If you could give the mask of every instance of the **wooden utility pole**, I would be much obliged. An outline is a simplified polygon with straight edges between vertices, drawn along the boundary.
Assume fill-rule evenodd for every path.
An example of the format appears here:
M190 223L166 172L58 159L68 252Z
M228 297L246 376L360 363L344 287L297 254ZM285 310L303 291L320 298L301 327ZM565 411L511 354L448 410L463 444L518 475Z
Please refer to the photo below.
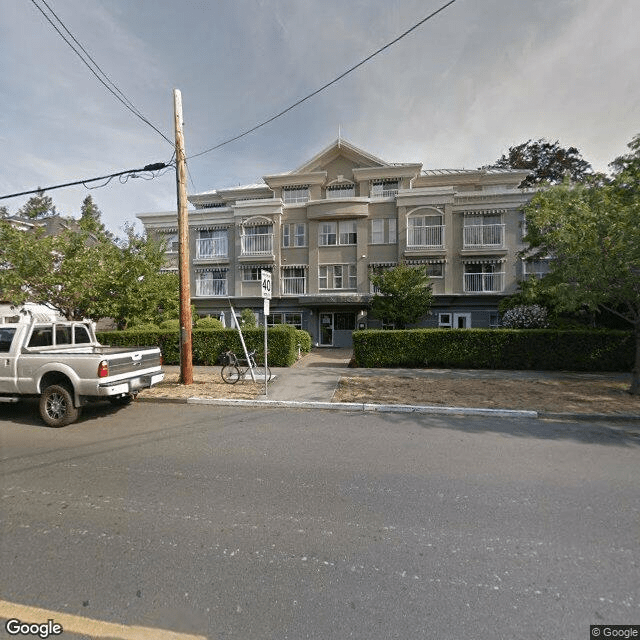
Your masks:
M180 380L182 384L189 385L193 383L192 348L192 325L190 291L189 238L186 181L186 161L184 145L181 91L174 89L174 108L177 195L178 219L179 263L180 313Z

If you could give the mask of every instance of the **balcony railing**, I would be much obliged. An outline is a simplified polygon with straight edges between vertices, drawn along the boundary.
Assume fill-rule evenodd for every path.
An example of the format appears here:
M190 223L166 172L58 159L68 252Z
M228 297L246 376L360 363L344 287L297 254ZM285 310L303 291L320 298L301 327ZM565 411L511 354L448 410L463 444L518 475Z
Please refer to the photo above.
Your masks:
M196 244L196 259L224 258L228 257L228 240L225 236L224 238L213 238L197 239Z
M196 280L196 297L202 297L227 296L228 294L227 279L212 279L208 278L206 279L202 279Z
M241 254L244 256L256 256L273 255L273 233L267 234L259 234L245 235L241 237Z
M468 273L464 274L464 289L465 293L480 292L499 292L503 291L504 272L498 272L496 273Z
M282 277L282 295L302 295L306 294L306 277Z
M398 188L389 188L391 189L372 190L371 195L372 198L380 198L395 197L398 192Z
M464 248L491 247L503 248L504 238L504 224L490 224L486 225L472 225L464 226Z
M444 225L438 225L434 226L409 227L407 230L407 249L430 248L440 248L444 246Z

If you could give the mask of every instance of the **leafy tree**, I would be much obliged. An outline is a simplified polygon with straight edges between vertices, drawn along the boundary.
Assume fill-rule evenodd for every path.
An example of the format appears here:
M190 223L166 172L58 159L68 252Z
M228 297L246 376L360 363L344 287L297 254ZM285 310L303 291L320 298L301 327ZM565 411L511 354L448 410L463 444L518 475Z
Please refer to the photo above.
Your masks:
M110 264L110 273L103 289L104 315L113 318L119 328L126 328L131 322L159 323L167 319L177 318L179 314L179 286L177 274L162 271L165 257L162 243L146 236L136 234L133 226L127 225L125 229L126 238L117 247L118 262Z
M431 308L433 296L428 276L424 267L414 267L402 264L379 273L374 272L370 273L370 280L379 292L374 295L371 304L371 313L373 317L392 323L399 329L403 329L409 324L414 324L427 314Z
M5 218L9 216L10 215L8 210L6 206L0 206L0 218Z
M44 191L40 190L37 194L33 196L18 210L18 214L29 219L38 219L55 216L57 214L56 209L50 196L46 196Z
M542 183L557 184L562 183L567 175L573 181L582 181L593 173L591 165L583 159L578 149L574 147L565 148L561 147L558 141L550 142L544 138L535 141L531 140L510 148L507 154L503 154L496 163L481 168L488 169L494 168L528 170L532 173L521 183L520 187L532 187Z
M177 317L179 300L177 275L160 272L165 259L161 243L136 235L131 227L126 229L127 237L124 241L115 242L106 231L88 230L79 225L62 231L57 235L48 237L40 227L30 231L18 230L8 222L0 219L0 290L6 300L14 304L21 304L27 301L51 304L67 318L72 319L113 317L120 329L132 322L160 322L165 319Z
M30 232L17 229L5 221L0 221L0 240L3 267L0 271L0 287L3 297L14 304L21 304L27 301L50 304L56 308L68 319L92 318L97 320L100 316L100 292L105 272L103 266L109 255L89 245L88 233L68 229L55 236L46 236L40 227Z
M552 255L551 271L540 283L544 290L552 295L559 309L573 310L583 308L595 310L600 307L626 320L634 329L636 340L636 355L630 392L640 395L640 224L640 189L640 143L638 136L628 145L632 152L615 160L612 164L616 173L608 185L572 184L568 181L537 193L526 209L528 232L525 239L539 255Z
M240 325L242 329L248 329L257 327L257 322L255 314L251 309L245 307L242 311L238 320Z

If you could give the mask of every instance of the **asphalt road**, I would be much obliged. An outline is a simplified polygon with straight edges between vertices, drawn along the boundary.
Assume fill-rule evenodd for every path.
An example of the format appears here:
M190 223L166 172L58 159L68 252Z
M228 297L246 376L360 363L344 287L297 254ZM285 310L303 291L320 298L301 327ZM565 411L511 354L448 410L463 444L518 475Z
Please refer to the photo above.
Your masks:
M459 639L589 639L589 624L640 624L640 438L619 425L472 418L137 403L117 411L105 406L88 409L81 422L56 431L39 425L34 405L0 406L1 485L0 616L28 615L17 604L43 608L38 623L72 613L79 633L64 633L63 639L88 637L90 625L124 624L120 638L139 638L134 626L153 628L156 637L231 639Z

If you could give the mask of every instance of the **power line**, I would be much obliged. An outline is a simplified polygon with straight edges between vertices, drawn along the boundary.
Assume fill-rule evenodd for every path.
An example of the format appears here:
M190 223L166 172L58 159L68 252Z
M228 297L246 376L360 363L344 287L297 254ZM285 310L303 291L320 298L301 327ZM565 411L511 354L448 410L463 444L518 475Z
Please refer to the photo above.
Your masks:
M451 0L438 9L415 24L407 30L368 56L316 90L302 98L280 112L266 120L223 142L193 155L189 156L187 160L195 158L218 149L247 135L274 121L339 81L363 65L376 56L392 46L416 29L454 3L457 0Z
M108 181L100 187L106 186L113 178L122 176L135 177L141 177L136 174L147 172L152 173L166 168L170 166L162 162L149 164L140 169L132 169L94 178L92 178L41 188L0 196L0 200L16 197L44 192L66 187L80 185L86 186L89 183L96 182L102 180ZM165 174L151 175L154 178ZM89 188L99 188L97 187L86 187Z
M47 8L64 30L76 44L83 53L80 52L67 38L42 8L35 0L30 0L49 23L80 59L83 63L106 89L131 112L142 121L153 129L169 143L173 145L172 141L159 129L144 116L100 67L93 58L69 30L45 0L40 0ZM84 58L83 52L91 62L91 64Z

